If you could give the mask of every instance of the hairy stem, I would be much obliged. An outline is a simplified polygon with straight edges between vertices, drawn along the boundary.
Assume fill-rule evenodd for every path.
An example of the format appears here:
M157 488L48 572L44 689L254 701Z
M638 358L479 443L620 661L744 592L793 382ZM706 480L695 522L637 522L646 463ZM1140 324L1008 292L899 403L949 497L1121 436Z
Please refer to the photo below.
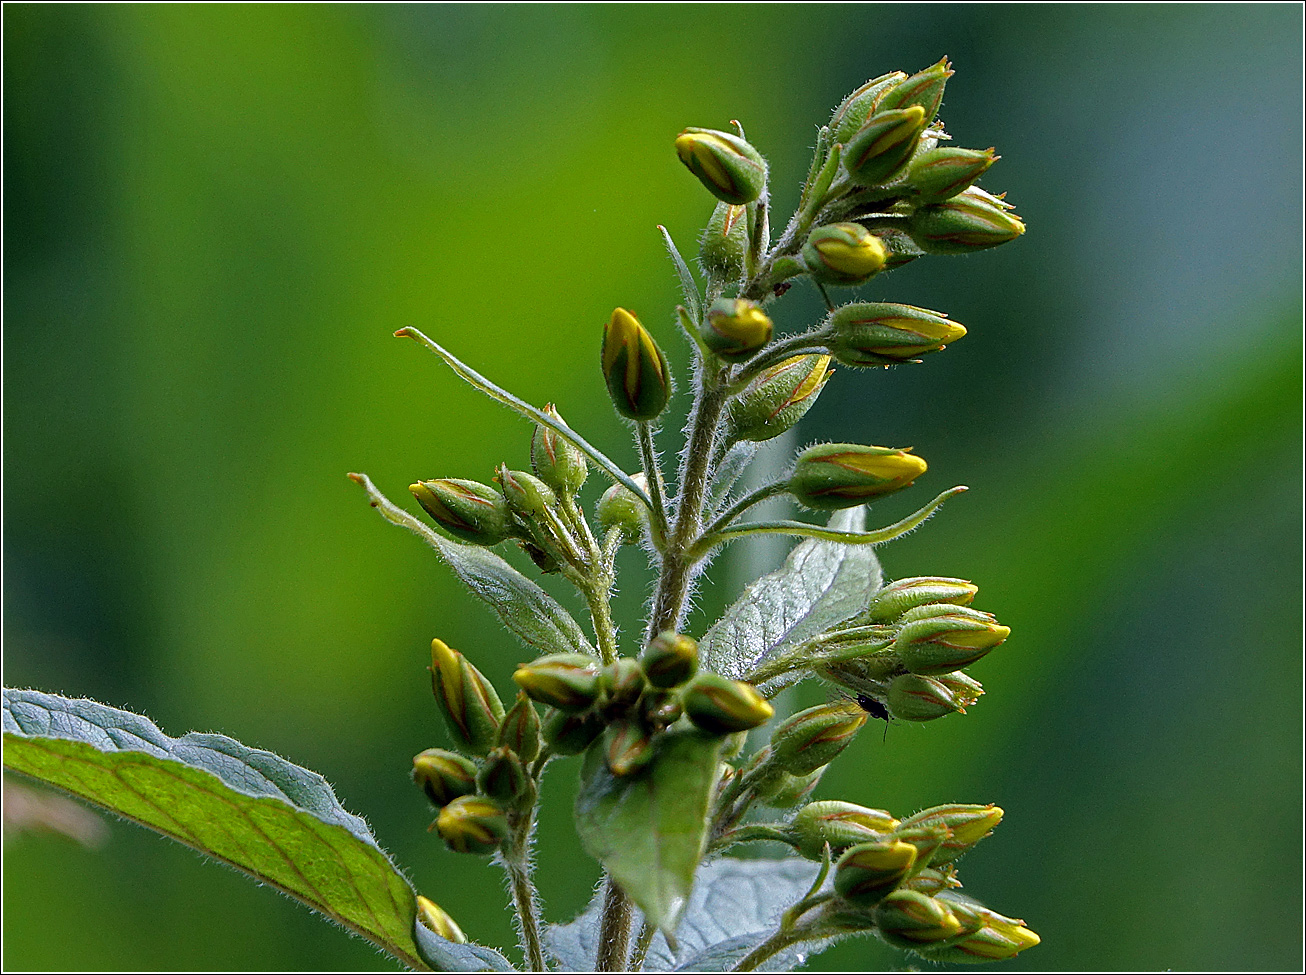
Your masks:
M779 930L751 952L734 967L731 971L742 972L754 971L758 966L786 948L804 939L806 933L800 930L790 931Z
M645 475L649 485L649 491L652 501L651 516L652 534L656 546L661 549L668 531L668 519L665 501L665 488L653 441L651 425L645 421L637 421L637 440Z
M657 929L646 920L642 924L629 964L629 971L637 971L641 970Z
M633 918L633 903L609 875L606 880L606 887L596 966L596 970L602 972L626 970L626 961L628 954L631 922Z

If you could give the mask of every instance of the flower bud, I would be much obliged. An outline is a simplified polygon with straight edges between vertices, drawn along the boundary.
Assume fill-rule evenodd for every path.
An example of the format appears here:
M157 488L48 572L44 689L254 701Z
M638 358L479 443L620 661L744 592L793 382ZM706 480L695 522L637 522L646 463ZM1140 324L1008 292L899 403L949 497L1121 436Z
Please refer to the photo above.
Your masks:
M599 687L601 691L600 714L609 720L622 716L634 710L648 685L641 664L632 658L620 658L602 669L599 676Z
M719 282L737 281L742 275L748 243L748 231L745 207L718 202L700 238L699 263L702 270L708 277Z
M758 785L758 796L764 804L772 808L783 809L791 808L807 800L815 790L825 770L824 766L804 776L797 776L782 772Z
M961 933L962 925L946 904L937 899L913 890L897 890L883 898L875 909L876 926L882 936L892 945L909 948L946 940Z
M450 915L436 904L423 896L417 895L416 900L417 918L420 923L441 937L448 941L461 944L467 941L466 936Z
M939 203L961 193L983 174L999 158L992 147L982 151L948 147L932 149L918 154L911 161L907 176L908 181L917 192L919 201L926 204Z
M921 869L904 883L904 887L926 895L932 896L943 891L957 888L961 886L961 882L956 879L955 869L949 864L944 864L940 866L932 866Z
M924 823L904 823L892 832L895 839L910 843L917 848L916 865L922 869L931 864L933 858L943 845L951 836L951 830L937 820Z
M916 862L916 849L913 845L888 837L881 838L850 847L839 858L835 867L834 888L847 901L860 906L869 906L881 900L905 878Z
M766 188L767 166L762 156L743 138L721 131L693 127L684 129L674 141L678 157L712 194L725 203L738 205L753 202L760 197Z
M538 757L542 744L540 719L534 706L524 692L519 692L513 706L507 710L501 723L497 738L497 745L509 748L519 756L523 762L532 762Z
M444 713L450 732L459 744L482 755L494 746L500 722L504 715L503 706L492 685L462 654L452 649L436 638L432 643L432 680L433 692Z
M892 648L907 669L913 673L929 676L951 673L980 659L1005 640L1011 629L993 621L988 615L961 606L950 612L904 623Z
M994 805L947 804L926 809L904 820L901 826L905 829L911 827L941 825L951 833L931 859L931 864L936 866L956 860L982 839L988 836L1003 818L1004 810Z
M605 326L601 359L602 369L610 396L618 412L630 419L648 421L659 415L666 406L670 393L670 373L664 354L635 316L624 308L617 308Z
M740 362L749 358L772 338L773 323L756 302L740 298L719 298L711 305L700 328L700 334L706 346L721 359L730 362Z
M928 468L925 461L909 452L911 448L900 449L837 443L814 446L800 453L788 489L800 503L812 509L829 510L851 507L908 486Z
M889 583L880 588L871 598L865 615L868 620L888 622L895 619L914 607L929 604L967 605L972 601L979 588L967 580L944 577L911 577Z
M1039 944L1041 940L1038 935L1026 927L1023 920L1008 918L955 891L945 891L937 900L946 904L962 925L963 933L945 945L927 946L924 950L930 959L952 963L967 963L1002 960L1012 957L1020 951Z
M685 688L682 699L685 712L695 725L707 732L721 735L747 730L765 723L774 715L774 708L748 683L728 679L712 673L701 672Z
M633 774L649 763L654 753L651 735L635 721L619 720L609 725L605 732L606 754L607 764L613 775L620 778Z
M586 480L588 469L586 457L579 449L561 437L553 430L542 425L537 425L531 440L531 455L532 467L541 481L568 497L577 493ZM542 411L556 421L565 422L551 402L545 405Z
M918 146L921 135L928 123L924 109L918 106L887 110L883 106L848 140L841 160L853 182L860 186L871 187L889 182L904 169Z
M479 793L506 804L510 804L519 797L525 794L530 787L530 778L520 757L509 748L501 746L490 751L477 776L477 784Z
M617 483L605 491L596 504L596 517L599 524L606 529L619 528L623 533L623 540L627 543L634 543L640 540L647 521L647 512L643 503L624 485ZM647 489L648 484L646 476L641 471L630 478L642 488Z
M979 698L984 692L981 683L962 672L959 671L938 676L933 679L949 691L957 704L963 709L976 703Z
M960 194L942 203L916 208L908 220L908 231L914 242L928 253L944 255L965 254L1011 241L1025 232L1025 225L1001 200L972 186Z
M493 545L511 536L514 528L502 493L494 487L470 480L451 479L418 482L408 487L418 502L434 521L457 538L479 545Z
M496 476L503 490L506 503L514 519L525 528L542 519L547 519L558 506L557 498L552 489L540 479L527 472L507 470L506 465L501 465Z
M552 709L544 717L542 723L543 738L553 753L560 755L576 755L584 751L603 731L605 726L603 720L593 710L574 714Z
M651 688L645 693L640 703L641 717L646 727L651 731L662 730L674 723L683 713L683 707L679 695L670 690Z
M788 431L814 404L821 390L832 374L829 368L829 355L809 354L794 357L769 367L758 374L728 406L731 440L766 441Z
M946 57L934 65L905 79L885 95L878 106L881 111L892 109L905 109L911 106L922 107L926 125L937 116L947 81L954 73Z
M533 700L567 712L576 713L588 709L598 699L600 663L596 658L580 653L564 653L544 656L528 664L520 665L513 675L513 680Z
M884 268L888 254L882 242L858 223L836 223L817 227L811 233L802 250L803 263L814 280L827 284L852 286L861 284Z
M493 799L480 796L468 795L457 798L443 807L435 823L436 830L449 847L456 852L486 855L494 853L509 836L509 826L503 808Z
M465 757L443 749L432 748L423 751L413 758L413 779L422 789L432 804L438 808L463 795L474 793L476 789L476 765Z
M908 77L903 71L895 71L870 80L849 95L838 107L833 114L829 124L831 144L846 145L853 135L864 126L888 92Z
M888 255L885 266L885 271L890 271L902 266L924 255L925 251L920 248L905 231L891 228L879 228L875 232L886 249Z
M917 356L938 351L967 334L964 327L939 313L909 305L893 303L852 303L841 306L832 313L825 329L828 347L838 361L849 366L868 366L889 365L912 360Z
M777 768L798 776L806 775L828 764L852 742L853 738L865 723L868 714L853 702L840 700L795 713L776 728L771 737L772 764Z
M886 697L886 704L891 714L896 718L913 721L932 720L954 712L964 713L965 709L956 699L947 687L935 679L914 674L901 674L890 683Z
M882 842L899 824L888 812L836 800L826 800L807 804L785 828L799 853L808 859L821 861L824 848L828 842L834 855L852 846L870 842Z
M693 676L698 666L698 644L693 638L670 631L665 631L654 638L645 649L641 657L644 672L650 685L659 688L671 688L679 686Z

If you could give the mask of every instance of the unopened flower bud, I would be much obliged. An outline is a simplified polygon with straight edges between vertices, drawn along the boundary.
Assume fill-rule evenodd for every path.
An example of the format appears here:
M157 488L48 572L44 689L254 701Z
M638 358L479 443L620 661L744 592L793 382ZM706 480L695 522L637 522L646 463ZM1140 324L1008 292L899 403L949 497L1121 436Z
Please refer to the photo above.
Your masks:
M605 726L602 718L592 711L587 711L575 714L557 710L548 711L542 721L543 738L553 753L560 755L576 755L584 751L603 731Z
M436 638L432 643L432 684L434 694L443 711L451 733L459 745L482 755L495 745L499 725L504 715L502 703L490 682L458 652Z
M552 488L534 475L524 471L512 471L501 465L496 476L502 488L508 508L515 520L525 528L540 520L547 518L558 506L557 498Z
M948 864L927 867L918 871L904 883L904 887L926 895L932 896L943 891L957 888L961 886L961 882L956 878L955 868Z
M642 536L647 520L647 510L638 497L622 484L616 483L604 492L596 506L596 517L600 525L606 529L619 528L626 543L637 543ZM643 489L647 489L648 483L644 472L638 472L630 478Z
M771 339L774 324L756 302L741 298L719 298L708 309L699 333L707 347L723 360L730 362L741 362L750 357Z
M895 838L912 844L917 850L916 865L922 869L931 864L937 852L951 836L951 831L945 824L935 821L924 823L903 823L892 833Z
M531 699L564 711L574 713L584 711L598 699L600 663L595 657L576 653L564 653L545 656L518 667L512 679Z
M916 105L900 109L886 109L882 106L847 142L841 159L851 179L860 186L869 187L880 185L890 181L904 169L919 144L921 135L928 123L924 109Z
M490 751L483 763L477 777L477 785L480 793L508 805L527 792L531 785L529 776L520 757L509 748L501 746Z
M518 693L515 703L506 712L500 726L496 744L509 748L519 756L523 762L532 762L539 755L542 744L540 719L534 706L523 690Z
M892 621L913 607L931 604L969 605L979 588L967 580L944 577L910 577L889 583L880 588L870 600L865 616L871 621Z
M480 796L468 795L457 798L442 808L434 828L450 848L456 852L486 855L493 853L509 836L509 826L503 808L493 799Z
M849 222L819 226L812 231L802 249L803 262L814 280L827 284L852 286L863 283L884 268L888 255L882 241L859 224Z
M826 340L831 352L839 362L853 367L889 365L911 360L920 355L938 351L966 335L966 328L939 313L909 305L894 303L852 303L841 306L832 313L825 328Z
M502 493L494 487L470 480L452 479L439 479L411 484L409 489L421 506L439 525L457 538L479 545L494 545L513 534L513 525Z
M839 858L835 867L834 888L846 901L861 906L868 906L879 901L902 882L914 865L917 853L913 845L888 837L883 837L850 847Z
M605 732L607 766L613 775L620 778L633 774L649 763L654 753L651 735L637 721L619 720L609 725Z
M645 649L641 656L644 672L650 684L658 688L671 688L679 686L693 676L698 666L698 644L692 637L666 630L654 638Z
M909 452L910 448L901 449L838 443L814 446L800 453L788 489L800 503L812 509L829 510L851 507L908 486L928 468L925 461Z
M960 194L942 203L916 208L908 220L908 231L915 243L928 253L944 255L965 254L1011 241L1025 232L1025 225L1002 201L972 186Z
M864 843L883 841L900 823L887 812L836 800L825 800L810 803L803 807L786 828L799 853L808 859L821 861L824 848L828 842L834 855L850 847Z
M951 963L967 963L1002 960L1012 957L1020 951L1039 944L1041 940L1038 935L1026 927L1023 920L1006 917L951 889L941 894L938 900L946 904L962 925L963 933L945 945L925 947L924 951L930 959Z
M666 406L671 388L669 368L663 353L635 316L624 308L617 308L605 326L601 359L602 369L611 399L619 413L631 419L646 421L657 417Z
M944 941L961 933L962 925L946 904L940 900L916 891L906 889L895 891L880 901L875 910L876 927L885 940L898 947L915 948L921 945Z
M436 934L448 941L461 944L467 941L466 936L450 915L432 901L418 894L416 900L417 918L419 922Z
M992 831L1002 820L1005 811L995 805L947 804L926 809L902 821L902 828L938 825L947 828L951 833L931 859L931 864L935 866L956 860Z
M908 670L916 674L935 676L950 673L977 661L1003 642L1010 635L1010 629L993 621L989 615L963 607L956 607L949 612L907 622L901 628L892 648Z
M670 690L651 688L640 701L640 707L643 723L652 731L662 730L674 723L683 713L683 706L680 699L680 695Z
M718 202L700 238L699 264L705 274L710 278L723 283L737 281L742 274L748 243L746 207Z
M932 720L954 712L964 713L964 709L947 687L933 678L911 674L903 674L891 680L886 697L886 704L891 714L896 718L913 721Z
M884 96L879 105L880 110L903 109L913 106L922 107L927 125L937 116L947 81L954 73L946 57L940 61L902 81Z
M908 181L917 192L919 201L926 204L939 203L959 194L972 184L999 158L992 147L984 151L950 147L941 147L918 153L911 161L907 175Z
M765 723L774 715L774 708L748 683L728 679L712 673L703 672L698 674L685 689L682 699L685 712L694 724L709 733L722 735L747 730Z
M829 124L830 142L846 145L855 133L867 122L887 93L908 77L903 71L895 71L870 80L849 95L835 110Z
M952 695L955 702L963 709L976 703L984 692L981 683L962 672L959 671L938 676L933 679L945 688Z
M580 450L548 427L537 425L531 440L531 455L532 467L541 481L565 495L574 495L585 482L588 471L586 456ZM552 403L544 405L543 412L556 421L564 422Z
M806 775L798 776L783 772L778 773L758 786L759 797L764 804L772 808L783 809L791 808L806 801L815 790L825 770L824 766Z
M850 744L867 719L867 714L853 702L841 700L800 711L788 718L774 730L771 740L773 766L794 775L805 775L828 764Z
M443 749L430 748L413 757L413 778L435 807L442 807L460 796L476 792L476 765L465 757Z
M738 205L753 202L761 196L766 187L767 167L764 159L748 142L738 136L715 130L691 127L682 131L674 142L678 157L712 194L725 203Z
M767 368L753 378L740 394L729 402L728 411L731 440L765 441L777 436L793 427L815 402L821 390L832 374L829 369L830 355L810 354L794 357Z
M609 720L622 716L635 709L648 684L641 664L633 658L620 658L602 669L599 676L599 687L601 691L600 714Z

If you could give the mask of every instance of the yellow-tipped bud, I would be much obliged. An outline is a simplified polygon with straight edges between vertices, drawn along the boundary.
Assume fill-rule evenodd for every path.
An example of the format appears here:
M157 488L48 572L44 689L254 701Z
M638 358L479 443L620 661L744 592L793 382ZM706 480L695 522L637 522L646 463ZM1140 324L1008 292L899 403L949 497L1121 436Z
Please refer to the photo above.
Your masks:
M663 353L633 313L618 307L605 327L601 359L602 369L610 396L618 412L632 420L651 420L661 413L669 399L671 384L669 368Z
M705 344L719 357L730 362L740 362L749 358L771 339L774 324L756 302L740 298L722 298L714 302L707 312L700 330L700 334Z
M888 258L888 251L879 239L857 223L837 223L818 227L812 231L802 250L803 263L814 279L825 284L853 286L863 283L883 269Z
M714 734L728 734L751 729L764 723L774 715L774 709L751 684L726 678L710 673L699 673L685 689L682 700L686 715L700 728Z
M760 198L766 187L767 169L764 158L743 138L721 131L691 127L682 131L675 140L676 152L681 161L703 184L710 192L725 203L738 205L752 202Z
M435 903L421 895L417 895L416 900L418 921L433 932L448 941L461 944L467 941L466 936L451 916Z
M789 483L789 491L805 506L821 510L831 510L854 506L908 486L927 469L926 461L910 453L910 448L899 449L851 444L825 444L809 448L799 454L794 472Z

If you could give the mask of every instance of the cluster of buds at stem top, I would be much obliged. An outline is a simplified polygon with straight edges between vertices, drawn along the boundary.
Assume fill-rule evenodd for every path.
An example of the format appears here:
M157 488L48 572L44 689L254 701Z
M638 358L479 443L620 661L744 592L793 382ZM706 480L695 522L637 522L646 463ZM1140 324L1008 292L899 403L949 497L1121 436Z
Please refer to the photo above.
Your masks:
M766 162L756 149L741 137L716 130L690 127L682 131L675 140L675 147L678 157L712 194L725 203L739 205L754 202L765 192L767 177Z
M604 329L601 362L604 376L610 396L618 412L630 419L644 421L655 419L667 405L671 389L670 373L665 356L634 314L622 308L616 308Z
M516 528L509 514L503 494L497 488L474 481L457 479L440 479L418 482L409 486L410 491L421 506L435 522L455 537L474 544L488 546L496 544L513 535Z
M941 313L905 304L860 302L842 305L831 313L820 337L838 362L854 367L885 366L916 360L918 356L939 351L967 334L965 327Z
M910 486L927 468L926 462L910 452L910 448L897 449L874 446L835 443L819 445L807 449L799 454L787 489L802 505L819 510L833 510L862 504L872 499Z
M532 436L530 453L533 470L540 480L565 496L574 496L587 479L588 467L585 455L575 446L561 437L552 429L538 424ZM551 402L542 409L544 413L556 421L564 422Z
M813 279L823 284L853 286L862 284L884 268L888 257L888 251L879 239L857 223L835 223L814 228L802 249L803 264Z
M919 207L913 210L908 221L908 232L915 243L927 253L945 255L965 254L1009 242L1024 233L1025 225L1002 199L989 194L974 185L959 194L940 203Z
M754 377L748 384L728 405L729 440L763 441L771 439L791 429L813 405L832 373L829 368L830 355L809 354L790 358L767 368Z
M619 530L625 543L636 543L641 539L647 524L647 510L638 497L622 484L617 483L605 491L596 504L596 519L602 528ZM643 489L647 490L649 484L643 471L632 475L632 480Z
M723 284L739 280L744 269L748 242L748 230L745 206L718 202L700 238L699 263L704 273L709 279Z
M729 362L741 362L749 358L771 339L774 324L757 303L744 298L720 298L710 306L700 326L700 334L704 344L718 357Z

